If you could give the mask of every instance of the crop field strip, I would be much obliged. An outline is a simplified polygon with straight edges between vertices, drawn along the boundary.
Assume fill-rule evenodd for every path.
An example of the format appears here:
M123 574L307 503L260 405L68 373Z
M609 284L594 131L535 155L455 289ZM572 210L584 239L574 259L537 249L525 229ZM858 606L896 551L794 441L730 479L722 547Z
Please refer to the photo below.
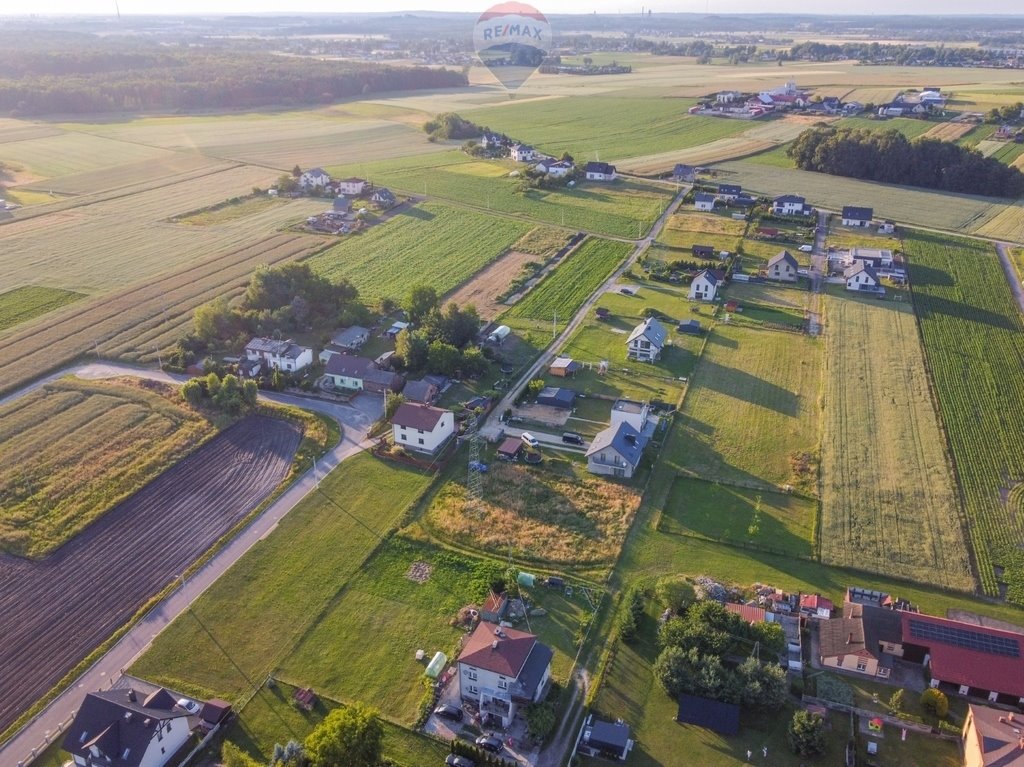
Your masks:
M96 384L63 379L17 399L0 410L0 442L5 448L0 457L0 549L37 558L53 551L121 500L131 495L162 469L173 465L217 431L207 420L181 402L176 390L162 392L139 385Z
M932 400L925 361L911 305L834 295L827 298L826 365L823 408L821 556L824 563L868 570L969 592L975 588L958 496L935 405Z
M119 628L151 597L172 581L277 487L287 474L302 434L297 426L281 420L253 416L228 429L139 491L48 558L36 563L0 554L0 669L0 732L14 722L27 701L38 700L80 661Z
M63 132L58 135L52 135L15 141L0 143L0 162L20 166L36 177L49 178L71 175L137 161L158 160L172 157L174 153L169 150L133 143L103 138L82 133Z
M19 324L35 318L83 298L82 294L67 290L36 285L27 285L0 293L0 332Z
M152 185L154 181L185 181L198 175L238 166L237 163L226 164L222 161L206 157L195 153L176 152L157 159L150 159L104 167L21 185L17 188L66 195L84 195L126 188L142 184Z
M999 592L994 567L1007 559L1006 582L1012 587L1024 578L1011 561L1013 552L1024 536L1024 522L1018 510L1007 507L1003 496L1024 478L1024 411L1020 408L1024 387L1019 368L1024 356L1024 326L1001 267L991 247L979 242L914 232L905 239L915 304L927 359L954 460L967 515L970 540L983 590L992 596ZM1021 600L1019 588L1013 596Z
M352 282L364 297L402 299L413 286L427 283L442 295L456 288L493 261L533 228L530 224L492 216L435 202L427 202L404 210L388 221L359 234L350 236L313 257L308 262L315 271L335 281L345 278Z

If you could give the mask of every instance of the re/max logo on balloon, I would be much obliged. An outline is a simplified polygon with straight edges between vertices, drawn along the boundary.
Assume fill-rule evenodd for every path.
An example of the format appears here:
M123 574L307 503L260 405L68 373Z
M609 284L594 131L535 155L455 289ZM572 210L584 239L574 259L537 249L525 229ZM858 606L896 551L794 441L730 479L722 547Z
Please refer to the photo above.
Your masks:
M503 38L519 37L522 38L531 38L539 42L544 41L544 32L542 27L516 24L507 24L503 26L485 27L482 30L482 36L485 41Z

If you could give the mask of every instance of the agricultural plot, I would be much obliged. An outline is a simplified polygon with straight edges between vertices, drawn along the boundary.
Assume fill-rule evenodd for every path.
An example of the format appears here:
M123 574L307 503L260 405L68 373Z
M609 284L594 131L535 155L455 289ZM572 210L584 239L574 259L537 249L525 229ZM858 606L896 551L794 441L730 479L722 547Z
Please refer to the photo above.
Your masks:
M116 385L63 379L20 398L0 410L0 442L5 446L0 461L0 548L22 556L41 557L67 541L216 433L214 425L183 403L175 389L126 381Z
M577 312L584 302L617 267L622 264L634 247L630 244L591 238L586 241L521 300L504 314L505 319L532 322L547 328L549 319L554 320L557 315L563 318L558 322L564 325Z
M18 192L33 191L59 195L86 195L143 184L166 186L177 181L209 173L215 173L233 165L226 165L217 160L189 152L169 152L161 157L93 169L29 183L18 188Z
M898 237L888 235L878 234L875 230L857 227L846 227L841 224L841 217L837 214L831 214L829 218L827 237L827 246L839 250L846 250L854 248L870 248L887 249L896 252L902 249L902 243Z
M925 138L946 141L958 141L976 128L974 124L967 122L945 122L934 125L927 131L921 135Z
M665 228L671 230L716 234L734 237L743 237L748 223L744 220L736 220L729 215L688 211L681 211L670 216Z
M174 217L170 222L195 226L209 226L225 223L250 216L281 204L282 200L266 195L259 195L241 198L216 204L207 208L191 212Z
M308 262L314 270L332 280L349 279L359 290L362 296L372 298L389 297L401 300L414 285L428 284L442 294L454 289L495 259L531 229L528 224L457 208L435 202L406 208L393 218L362 233L345 238L341 243L314 256Z
M674 430L684 438L675 441L672 453L665 449L666 460L678 474L725 482L754 489L775 490L786 485L798 486L810 494L816 494L819 409L818 403L822 352L819 340L795 333L725 326L720 324L713 330L691 380L684 408Z
M174 154L165 149L78 133L62 132L56 135L0 143L0 162L20 167L34 178L55 178L134 162L166 160Z
M774 142L763 139L756 139L742 135L715 140L698 146L627 159L616 163L619 171L645 176L653 176L670 172L679 162L694 165L706 165L732 159L737 159L764 152L776 146Z
M35 285L28 285L0 293L0 332L18 324L30 320L83 298L82 294L72 291Z
M895 118L878 119L858 116L843 118L833 125L837 128L852 128L874 132L881 132L895 130L910 139L929 133L937 124L929 120L899 117Z
M301 429L292 423L253 415L230 428L154 480L41 563L0 555L0 632L5 640L0 647L0 732L6 729L29 703L42 697L71 669L127 621L148 599L165 587L270 494L287 475L301 438Z
M434 498L421 523L437 540L454 541L462 546L485 552L507 552L510 546L517 557L551 563L589 565L612 563L616 559L640 501L640 494L635 488L594 477L579 463L549 456L542 468L496 462L484 478L484 494L478 510L468 509L464 476L447 482Z
M351 165L333 170L339 175L361 174L371 177L375 183L410 193L449 200L529 220L619 237L637 238L650 229L672 199L671 190L651 183L620 180L613 183L583 182L572 188L519 190L518 180L506 177L516 166L506 163L473 160L461 152L447 152L428 157L421 157L405 163L392 161L368 165Z
M412 501L431 484L429 476L362 454L347 461L320 481L320 490L305 497L265 540L255 546L183 614L155 639L150 649L135 662L130 673L200 695L235 699L262 682L285 659L341 593L385 535L397 524Z
M974 232L978 235L1004 241L1017 242L1024 242L1024 202L1018 202L1004 207L995 215L984 221Z
M907 304L830 294L825 305L830 327L826 342L826 368L823 412L821 557L825 563L865 569L969 592L975 587L953 475L946 452L944 436L929 389L928 375L912 308Z
M990 594L998 593L996 565L1004 565L1010 600L1024 604L1024 576L1014 550L1024 536L1024 526L1019 509L1007 507L1005 495L1024 478L1024 452L1021 441L1024 430L1024 411L1018 406L1024 393L1024 385L1019 374L1019 360L1024 358L1024 325L999 263L989 245L916 232L905 239L918 318L928 361L965 503L971 544L984 590Z

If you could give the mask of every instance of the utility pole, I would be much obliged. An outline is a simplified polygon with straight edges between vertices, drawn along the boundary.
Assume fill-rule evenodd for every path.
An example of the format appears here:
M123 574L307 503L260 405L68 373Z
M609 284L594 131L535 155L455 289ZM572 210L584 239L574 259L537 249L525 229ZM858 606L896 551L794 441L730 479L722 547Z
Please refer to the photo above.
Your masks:
M162 359L159 347L160 346L156 345L154 347L157 354L158 360L158 365L161 370L163 369Z
M557 331L557 311L553 314L552 335L552 340L556 339Z

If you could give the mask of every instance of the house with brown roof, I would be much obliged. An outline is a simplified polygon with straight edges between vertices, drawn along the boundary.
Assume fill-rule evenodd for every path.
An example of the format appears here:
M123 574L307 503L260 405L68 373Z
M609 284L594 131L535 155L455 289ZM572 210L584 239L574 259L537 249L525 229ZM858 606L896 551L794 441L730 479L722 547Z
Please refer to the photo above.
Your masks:
M770 280L777 281L788 282L792 283L797 281L798 277L798 263L788 250L782 250L768 261L766 272L766 278Z
M397 410L392 419L392 431L394 443L415 451L433 455L446 445L455 433L454 415L452 411L412 402L404 402Z
M819 659L822 666L873 676L877 675L879 664L879 657L867 648L865 639L863 621L859 618L850 618L844 617L819 622Z
M1024 724L1024 717L1014 713L970 703L962 734L964 751L964 767L1024 767L1024 739L1021 735L1021 729Z
M546 693L551 675L552 650L530 633L482 621L466 641L458 659L460 693L462 700L476 704L484 715L499 720L503 728L510 726L519 706L541 701Z

